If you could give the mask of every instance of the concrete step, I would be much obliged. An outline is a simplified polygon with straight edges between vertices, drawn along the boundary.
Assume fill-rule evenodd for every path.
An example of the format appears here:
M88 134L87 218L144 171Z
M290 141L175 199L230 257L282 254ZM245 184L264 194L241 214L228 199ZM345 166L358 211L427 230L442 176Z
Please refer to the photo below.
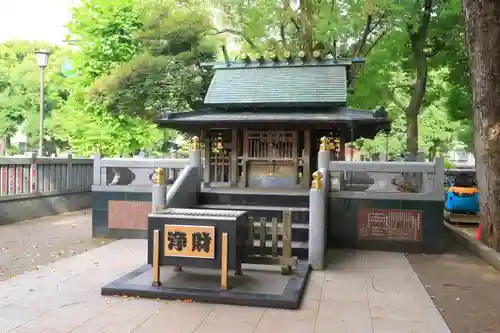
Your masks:
M207 209L218 209L225 210L223 209L242 210L248 210L271 211L279 211L288 210L300 212L308 212L310 208L302 207L297 207L275 206L270 206L240 205L236 205L228 204L230 205L220 204L203 204L196 207Z
M278 193L262 191L259 192L243 191L236 189L227 189L224 191L217 191L217 189L210 189L210 192L201 192L199 200L199 204L231 205L260 206L279 206L283 203L287 203L287 206L309 208L309 191L304 191L297 193L293 193L292 190L288 191L282 191Z
M257 233L254 240L254 249L255 253L260 253L260 240L258 230L261 224L260 218L265 218L266 222L266 227L272 227L272 219L277 218L279 222L278 225L282 225L282 214L283 210L290 209L292 213L292 255L302 259L308 259L309 215L309 207L298 207L269 205L265 206L259 205L231 204L213 204L205 204L197 205L196 208L205 209L232 210L243 210L248 212L250 216L254 219L253 223ZM270 255L272 251L272 236L267 233L264 253ZM280 255L283 243L279 234L277 248Z
M300 259L308 259L308 241L292 241L292 255L297 257ZM266 248L263 254L271 255L272 249L272 241L267 239L266 244ZM261 253L260 248L260 240L255 239L254 242L254 253L259 254ZM278 255L281 255L282 253L283 242L278 241L277 248Z

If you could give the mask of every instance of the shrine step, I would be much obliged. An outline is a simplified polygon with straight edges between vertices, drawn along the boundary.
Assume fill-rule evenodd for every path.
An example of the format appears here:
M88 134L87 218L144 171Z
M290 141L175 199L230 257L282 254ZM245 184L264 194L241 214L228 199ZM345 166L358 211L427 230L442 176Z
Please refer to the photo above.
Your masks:
M263 219L267 227L271 228L273 219L277 219L278 223L282 223L282 218L283 210L291 210L292 214L292 251L293 255L298 256L301 260L307 258L308 254L307 247L308 249L309 219L309 208L280 206L263 206L241 205L204 204L192 208L222 210L242 210L247 211L249 216L253 219L254 226L257 228L261 226ZM271 254L272 240L272 235L266 234L266 254ZM256 234L255 243L257 253L260 253L260 239ZM282 243L281 236L278 236L278 252L281 252Z
M263 190L258 192L240 189L234 188L236 189L205 189L200 193L199 204L222 205L267 206L279 206L285 203L290 207L309 208L309 191L296 191L282 192L284 193Z
M308 260L308 241L292 241L292 255L304 260ZM264 253L260 250L260 240L255 239L254 242L254 253L259 254L271 255L272 251L272 240L266 240L266 245ZM283 242L278 240L277 249L278 255L281 255L282 253Z

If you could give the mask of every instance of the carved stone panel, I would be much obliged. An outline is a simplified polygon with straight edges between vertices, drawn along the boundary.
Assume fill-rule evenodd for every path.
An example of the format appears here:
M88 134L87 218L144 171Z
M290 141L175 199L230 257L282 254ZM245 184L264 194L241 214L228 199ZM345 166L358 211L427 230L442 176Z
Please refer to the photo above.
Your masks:
M423 212L414 210L379 209L367 208L361 208L358 212L358 240L374 240L397 241L422 241L423 219Z
M152 211L152 206L151 202L127 201L114 201L110 200L108 203L108 228L113 229L147 230L148 222L148 216Z

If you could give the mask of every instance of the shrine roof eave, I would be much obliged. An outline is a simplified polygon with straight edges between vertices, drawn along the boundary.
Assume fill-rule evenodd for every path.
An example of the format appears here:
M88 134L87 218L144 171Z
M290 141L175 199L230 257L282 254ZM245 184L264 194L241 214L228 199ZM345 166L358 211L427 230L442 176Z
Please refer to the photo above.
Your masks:
M161 127L175 127L175 125L200 125L217 123L221 124L228 123L252 124L257 123L306 123L310 124L327 123L333 124L337 123L360 124L390 124L391 122L384 108L380 107L373 110L364 110L345 107L337 107L308 109L296 108L290 109L248 109L244 108L232 110L207 108L199 110L186 112L169 112L165 113L164 118L157 121L157 124Z
M290 128L301 129L305 128L324 129L330 129L335 126L354 129L352 141L361 137L372 138L381 131L388 131L391 127L391 120L387 118L387 113L382 107L374 110L363 110L347 108L339 108L335 110L331 110L322 112L310 110L306 112L298 112L298 109L291 112L269 112L264 110L254 111L225 111L208 109L188 112L174 113L168 113L165 118L157 121L158 127L176 129L187 133L199 135L201 129L244 128L274 129L279 128Z

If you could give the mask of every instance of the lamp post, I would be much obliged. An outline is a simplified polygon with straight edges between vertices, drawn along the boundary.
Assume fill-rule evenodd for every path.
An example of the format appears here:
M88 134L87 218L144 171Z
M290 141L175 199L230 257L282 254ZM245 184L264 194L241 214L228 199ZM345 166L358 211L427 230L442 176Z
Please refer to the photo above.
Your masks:
M40 68L40 109L39 132L39 146L38 155L43 157L43 147L44 125L44 70L48 65L48 61L50 54L50 52L46 50L39 50L34 53L36 54L38 65Z

